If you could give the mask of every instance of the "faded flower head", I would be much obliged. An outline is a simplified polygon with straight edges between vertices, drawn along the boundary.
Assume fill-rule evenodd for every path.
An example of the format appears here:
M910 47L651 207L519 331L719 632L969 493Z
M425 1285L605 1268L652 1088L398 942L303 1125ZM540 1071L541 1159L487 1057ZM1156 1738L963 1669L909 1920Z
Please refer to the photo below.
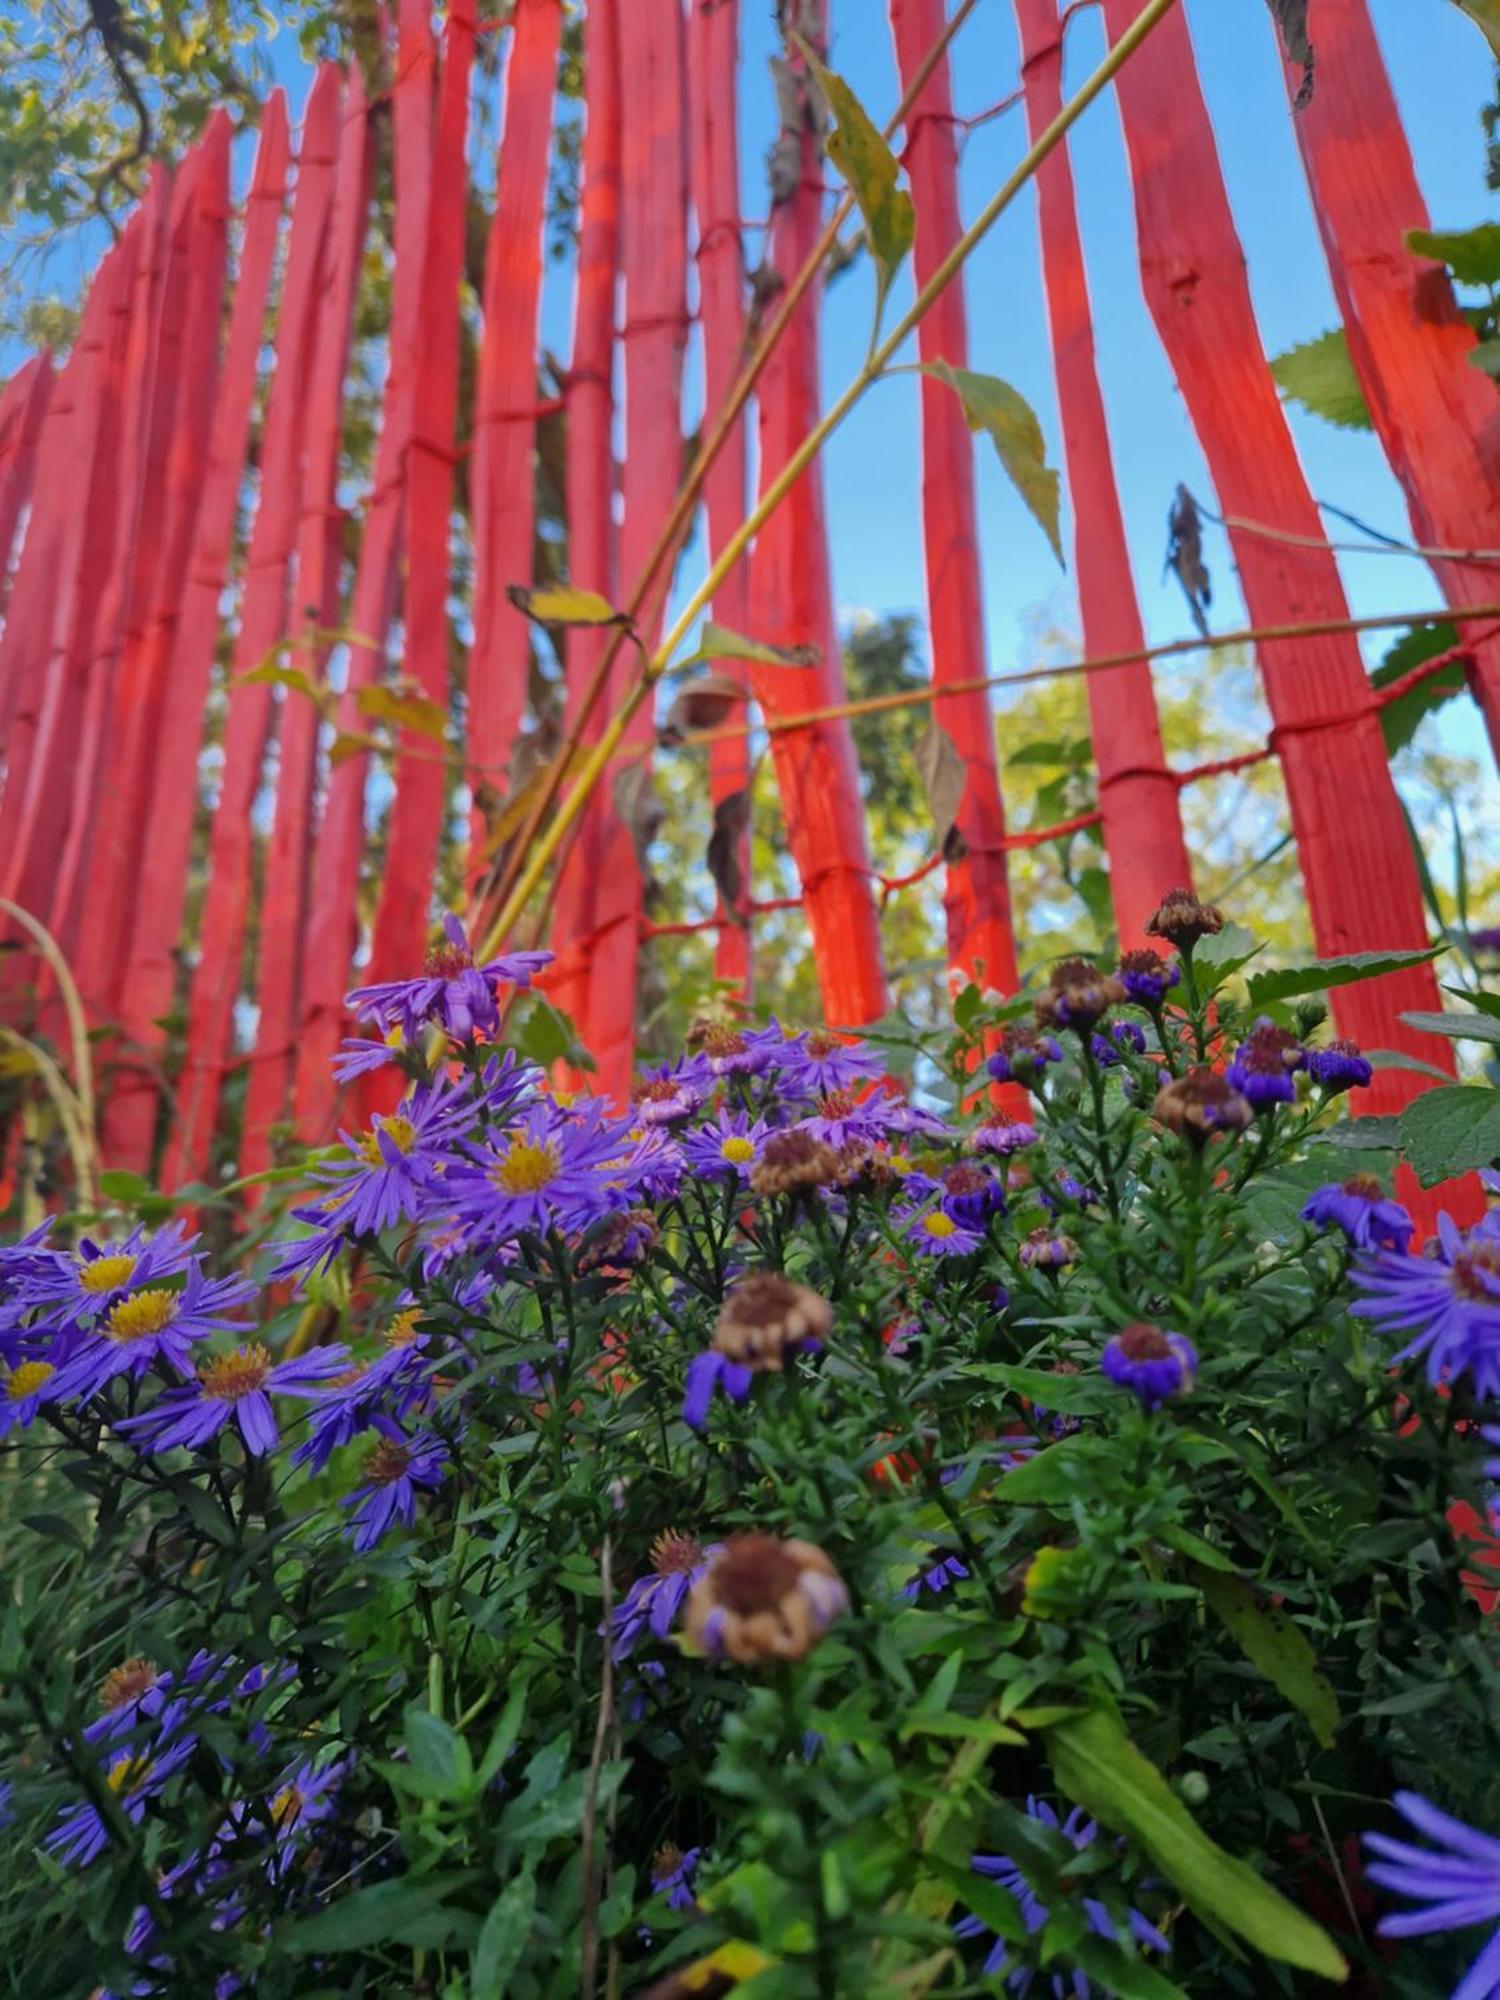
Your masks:
M1253 1121L1254 1111L1250 1101L1221 1076L1206 1067L1196 1067L1162 1085L1152 1105L1152 1116L1168 1130L1200 1146L1216 1132L1244 1131Z
M968 1147L975 1152L989 1152L1004 1156L1037 1143L1038 1135L1035 1125L1014 1118L1002 1110L992 1109L968 1136Z
M1068 1236L1044 1225L1030 1231L1020 1247L1019 1256L1022 1265L1028 1268L1047 1270L1062 1269L1075 1261L1077 1254L1077 1244Z
M741 1279L727 1294L715 1326L712 1345L716 1352L753 1372L779 1372L790 1357L820 1344L831 1328L833 1315L829 1302L818 1293L774 1272L758 1272Z
M690 1592L685 1627L692 1642L713 1658L728 1658L744 1666L805 1659L833 1621L849 1608L846 1587L827 1555L814 1544L752 1533L731 1537Z
M836 1183L841 1171L838 1155L832 1147L805 1130L790 1130L774 1134L765 1141L759 1160L751 1171L750 1180L753 1192L763 1197L802 1192Z
M1142 1322L1127 1327L1108 1341L1101 1357L1101 1369L1116 1385L1132 1390L1147 1410L1153 1410L1170 1398L1190 1392L1196 1379L1197 1355L1191 1343L1185 1337Z
M1158 1007L1168 990L1180 983L1181 969L1175 962L1166 962L1155 950L1144 948L1123 954L1117 970L1117 976L1128 997L1139 1004L1148 1007Z
M997 1050L987 1060L989 1074L998 1081L1032 1084L1048 1065L1062 1060L1062 1048L1054 1037L1019 1024L1010 1024L1000 1031Z
M1038 1023L1044 1026L1070 1028L1084 1033L1097 1024L1111 1008L1126 1000L1126 988L1114 975L1103 973L1086 959L1065 959L1054 967L1048 983L1033 1004Z
M1175 888L1168 891L1160 906L1146 924L1147 933L1165 940L1186 956L1202 937L1220 933L1224 925L1223 913L1216 907L1202 903L1187 888Z

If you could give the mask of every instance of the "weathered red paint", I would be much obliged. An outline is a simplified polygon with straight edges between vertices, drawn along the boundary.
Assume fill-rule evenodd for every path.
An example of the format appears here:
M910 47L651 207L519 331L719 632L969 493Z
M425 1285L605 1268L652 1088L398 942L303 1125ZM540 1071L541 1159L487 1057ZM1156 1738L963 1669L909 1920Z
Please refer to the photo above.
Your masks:
M561 0L518 0L505 81L504 115L497 173L497 202L488 242L484 295L484 329L476 384L472 498L475 572L474 637L468 668L468 758L472 794L470 876L482 873L492 805L501 794L526 707L530 641L528 622L506 597L508 587L531 584L535 514L533 463L537 393L537 320L542 264L542 240L561 21Z
M691 193L696 216L699 311L704 353L705 409L710 419L725 403L744 360L746 326L744 249L739 217L740 181L737 127L739 0L692 0L688 25ZM747 488L747 428L741 416L712 466L703 489L711 555L716 554L744 519ZM709 750L710 798L715 807L749 787L751 771L748 738L716 741ZM715 977L734 983L747 998L752 969L749 926L730 921L719 927L715 950ZM749 565L743 560L724 579L711 610L718 624L745 632L749 613ZM737 859L746 897L751 890L749 831L738 842ZM720 660L713 669L748 688L748 676L742 663Z
M1253 622L1346 617L1347 605L1334 557L1320 546L1322 523L1299 463L1258 333L1246 273L1183 12L1172 11L1120 72L1115 83L1133 177L1140 257L1146 298L1202 446L1224 511L1310 538L1314 546L1295 546L1244 532L1230 535ZM1315 940L1322 956L1374 949L1415 950L1427 944L1427 928L1415 866L1357 642L1350 634L1262 644L1258 655L1286 783ZM1332 996L1341 1030L1363 1044L1406 1050L1452 1073L1452 1045L1401 1024L1399 1012L1438 1006L1436 976L1426 966L1341 989ZM1368 1101L1373 1110L1395 1110L1427 1085L1411 1071L1378 1071ZM1132 0L1103 0L1109 32L1122 33L1137 13Z
M994 715L985 692L940 697L934 705L933 723L948 733L964 762L968 777L956 824L963 852L948 864L944 899L950 979L975 979L1008 994L1016 989L1018 976L1004 848L1005 820L996 764ZM956 395L942 383L926 377L921 384L923 534L933 679L937 686L983 674L986 648L978 547L972 438ZM957 156L947 55L934 66L907 120L904 156L916 213L914 275L918 286L926 283L961 234L957 179ZM945 0L891 0L890 17L903 88L908 88L945 25ZM918 328L921 360L968 366L968 330L961 274L939 296Z
M0 395L0 614L4 614L9 590L11 554L19 523L30 498L35 467L37 441L55 379L51 352L42 352L26 363L9 379Z
M351 72L337 157L334 207L325 243L313 362L302 412L305 441L297 541L292 662L317 685L325 678L330 646L320 635L339 624L344 513L338 504L344 380L348 369L355 303L369 207L372 160L370 124L361 72ZM315 818L319 710L306 696L289 689L281 705L274 819L267 855L258 934L258 1022L243 1111L239 1163L242 1174L258 1174L272 1161L272 1129L287 1118L300 1016L302 963Z
M1429 217L1365 0L1319 0L1314 28L1318 65L1313 100L1293 119L1350 351L1377 433L1406 496L1415 537L1423 546L1500 548L1500 403L1493 383L1470 362L1478 337L1458 309L1446 269L1405 249L1404 231L1429 227ZM1451 604L1468 607L1493 602L1500 570L1489 564L1436 557L1432 566ZM1476 646L1468 678L1500 757L1500 637Z
M876 913L869 882L869 857L853 740L846 720L775 734L772 748L791 850L803 888L825 1014L836 1025L856 1025L880 1017L887 1003ZM813 461L757 537L752 563L752 636L782 646L814 645L819 651L816 667L760 669L752 675L757 700L768 718L838 703L847 697L833 608L821 467ZM822 283L812 284L766 368L759 389L759 458L762 489L787 462L820 413L818 316ZM820 231L823 158L812 131L797 133L799 168L796 188L774 211L769 261L785 280L801 269ZM820 0L810 11L815 33L821 33L824 11Z
M1072 555L1086 654L1111 655L1145 645L1111 455L1106 415L1095 363L1093 324L1067 142L1053 149L1036 175L1044 279L1073 525ZM1087 678L1093 751L1116 924L1122 951L1147 945L1145 925L1167 888L1192 882L1175 780L1166 766L1150 667L1144 662ZM1062 36L1056 0L1013 0L1021 42L1026 109L1033 141L1062 109Z
M166 676L167 693L155 735L154 761L157 772L183 774L197 770L224 589L230 566L274 262L287 185L290 144L285 96L277 90L265 106L245 212L236 283L190 555L184 572ZM126 974L121 988L120 1015L125 1043L146 1056L148 1089L123 1092L111 1111L111 1161L143 1172L148 1162L157 1076L166 1050L161 1021L171 1012L178 982L180 943L198 800L196 783L156 781L151 788L140 851L151 872L151 893L135 897Z
M208 866L212 892L204 904L198 960L191 983L185 1055L162 1170L163 1184L171 1188L206 1173L216 1122L220 1087L231 1050L251 895L254 834L250 816L258 793L272 712L272 689L264 684L244 684L241 678L263 662L286 634L289 566L298 531L298 460L304 440L302 418L318 312L320 264L333 199L335 152L342 92L341 73L332 64L321 67L307 102L299 151L288 250L276 325L275 362L262 438L260 490L246 563L238 632L235 637L219 791L213 819Z

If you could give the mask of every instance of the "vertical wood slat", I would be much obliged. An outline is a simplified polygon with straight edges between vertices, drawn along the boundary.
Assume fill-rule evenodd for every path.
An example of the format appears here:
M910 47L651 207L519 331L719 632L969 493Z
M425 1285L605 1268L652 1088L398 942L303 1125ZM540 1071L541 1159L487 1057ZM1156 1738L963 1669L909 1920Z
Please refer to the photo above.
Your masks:
M416 574L410 456L417 385L419 322L422 313L433 176L433 96L435 57L428 0L402 0L398 24L397 72L393 92L394 154L394 260L389 362L371 492L365 507L348 619L348 674L337 717L340 731L361 734L368 725L358 706L358 694L379 678L398 591L399 556L405 536L411 575ZM329 1130L338 1087L329 1067L337 1048L359 927L358 900L366 831L368 756L358 753L331 768L312 864L294 1088L297 1129L302 1136L323 1138ZM438 177L442 208L463 212L462 155L455 178ZM405 670L411 672L409 632Z
M471 807L470 879L483 871L490 805L500 792L526 707L530 644L528 622L505 597L509 586L531 582L535 512L533 461L537 394L537 321L541 282L543 233L561 19L561 0L518 0L506 72L495 213L488 239L473 443L473 511L475 575L474 634L468 669L468 749Z
M6 611L12 551L20 522L31 496L39 433L56 377L50 352L35 355L12 376L0 392L0 616Z
M691 190L697 225L697 266L704 363L705 409L710 418L724 405L743 361L746 331L744 250L741 231L737 111L739 0L690 6L688 29ZM747 487L747 431L741 416L709 472L704 492L711 555L724 545L744 517ZM715 807L749 786L751 766L748 737L713 742L709 754L710 797ZM752 969L749 928L727 921L717 933L715 977L734 983L747 998ZM711 611L717 623L744 632L749 618L749 565L743 559L724 580ZM750 887L750 843L748 832L739 840L736 858L747 895ZM749 687L743 663L720 661L714 670Z
M249 191L222 369L209 437L192 547L187 561L166 675L167 696L154 742L155 769L173 780L153 784L141 850L152 871L153 893L137 897L119 1013L127 1045L144 1052L157 1071L164 1053L162 1021L173 1007L198 795L198 768L224 589L229 574L275 256L287 189L290 142L285 95L278 89L265 104ZM120 1095L110 1157L114 1163L145 1171L155 1113L154 1094L137 1091Z
M614 389L615 307L619 270L622 155L622 114L618 55L622 0L592 0L585 21L585 109L572 353L565 389L567 533L571 582L619 602L618 537L615 519ZM581 1026L588 997L588 940L593 928L605 825L603 800L596 796L586 808L560 866L551 940L558 956L546 982L556 1004ZM567 634L567 716L571 725L608 642L607 634L579 628ZM585 741L596 741L603 720L600 704L585 726Z
M852 735L845 720L774 734L772 748L790 847L801 882L826 1018L836 1025L857 1025L880 1017L887 1005L878 924L870 886L866 830ZM832 599L821 463L812 462L757 537L750 571L754 637L781 646L814 645L820 650L816 667L761 669L751 674L757 700L768 719L841 702L847 697ZM759 476L763 488L782 469L819 414L819 282L811 285L761 377L759 392ZM774 206L769 261L785 282L801 269L821 229L823 157L816 134L807 124L783 134L798 146L798 183L790 198ZM825 8L818 0L803 13L822 43Z
M306 437L297 537L292 662L317 685L325 679L331 644L320 635L339 624L345 514L338 502L344 386L349 367L355 308L370 202L373 158L366 92L358 66L349 75L337 160L334 205L325 244L316 341L302 418ZM313 845L317 829L316 794L320 710L307 698L290 689L281 705L274 818L268 847L258 935L257 1034L248 1073L239 1155L241 1173L257 1174L271 1163L273 1129L287 1117L295 1058Z
M677 490L682 460L680 394L686 335L686 157L684 125L685 39L680 0L632 0L629 29L620 42L620 94L627 111L623 131L621 232L625 319L621 335L625 388L625 434L620 557L622 576L632 582L644 570ZM632 1076L643 881L634 832L618 812L607 809L583 1037L597 1064L596 1091L619 1105L628 1101ZM634 716L625 740L644 749L655 733L651 702ZM639 631L647 650L658 642L660 609ZM637 766L631 783L649 784L645 764ZM623 689L624 675L616 669L616 695Z
M1009 994L1019 982L1004 845L1005 819L996 762L994 716L986 693L940 696L934 705L933 723L947 731L965 764L967 781L956 824L965 853L948 864L944 900L950 980L974 978ZM982 676L986 647L978 548L973 439L957 398L945 384L925 377L921 385L923 535L934 684ZM946 53L932 70L908 118L904 158L915 206L914 278L919 287L927 282L961 235L951 88ZM961 273L938 297L918 328L921 359L967 367L969 334ZM907 87L944 28L945 0L891 0L890 18L903 87Z
M1365 0L1321 0L1316 21L1317 85L1310 104L1292 118L1355 368L1386 456L1404 490L1415 535L1424 546L1500 547L1500 406L1493 383L1470 363L1478 337L1457 308L1446 269L1406 250L1404 231L1429 226L1428 213ZM1500 637L1477 643L1469 678L1496 753L1500 757ZM1438 558L1432 565L1449 601L1459 607L1493 602L1500 569Z
M1072 552L1086 654L1125 655L1145 645L1096 366L1091 310L1069 154L1064 141L1043 161L1036 178L1045 291L1074 529ZM1166 765L1150 667L1144 662L1087 678L1093 750L1114 910L1122 951L1146 946L1145 924L1168 888L1192 882L1176 785ZM1015 0L1028 122L1033 141L1062 109L1062 37L1057 0Z
M1223 510L1319 541L1323 533L1260 342L1245 270L1185 20L1180 9L1170 13L1120 72L1115 82L1133 181L1145 295L1203 449ZM1286 784L1316 944L1322 956L1374 949L1419 950L1427 943L1427 927L1411 849L1357 643L1351 634L1264 643L1258 652ZM1252 623L1346 617L1348 607L1332 553L1236 532L1231 538ZM1438 1006L1436 975L1426 966L1348 987L1332 995L1341 1030L1362 1043L1402 1049L1452 1073L1452 1046L1402 1025L1399 1012ZM1427 1084L1411 1071L1377 1071L1368 1102L1377 1112L1397 1109ZM1103 0L1111 37L1128 27L1136 11L1133 0Z
M422 301L417 333L415 412L408 467L409 556L406 579L406 670L429 699L450 708L450 630L448 608L460 354L459 297L463 273L467 208L459 193L465 186L470 80L476 45L475 0L453 0L446 27L434 179L440 197L433 203L421 283ZM434 740L403 733L386 846L386 860L373 930L371 961L374 977L402 976L420 963L427 934L431 887L438 870L448 778Z
M214 891L205 901L198 957L190 988L185 1056L162 1172L163 1186L174 1187L206 1173L215 1129L221 1083L230 1052L251 897L254 809L272 715L272 688L263 684L242 684L242 677L263 662L286 633L289 567L297 531L303 411L315 331L322 247L332 205L342 77L336 64L321 65L307 101L298 155L287 257L277 314L274 366L261 439L258 498L246 561L238 630L233 649L220 781L211 830L208 873Z

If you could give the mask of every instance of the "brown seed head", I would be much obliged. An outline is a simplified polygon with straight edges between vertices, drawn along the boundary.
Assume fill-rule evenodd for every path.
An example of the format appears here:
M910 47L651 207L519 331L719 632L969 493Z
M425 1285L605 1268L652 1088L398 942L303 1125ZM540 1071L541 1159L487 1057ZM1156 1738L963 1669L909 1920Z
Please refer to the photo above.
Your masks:
M757 1372L781 1372L788 1357L810 1341L823 1339L831 1328L833 1315L830 1303L819 1294L774 1272L759 1272L740 1280L727 1294L714 1331L712 1346L730 1359Z
M834 1183L839 1175L839 1160L832 1148L803 1131L792 1130L774 1134L765 1142L760 1159L751 1171L752 1192L763 1197L799 1192Z
M727 1657L745 1666L806 1658L829 1625L848 1608L848 1592L829 1558L814 1544L757 1534L732 1536L689 1594L684 1623L691 1640L713 1657Z
M128 1659L111 1669L105 1676L98 1690L99 1706L106 1711L114 1711L138 1700L156 1684L160 1672L152 1661L137 1656Z
M1202 936L1217 934L1223 929L1224 917L1219 908L1201 903L1186 887L1169 890L1161 905L1146 924L1147 933L1164 939L1185 955Z
M1201 1146L1216 1132L1245 1130L1254 1120L1253 1106L1221 1077L1205 1067L1197 1067L1165 1083L1158 1092L1151 1111L1154 1118L1167 1129Z

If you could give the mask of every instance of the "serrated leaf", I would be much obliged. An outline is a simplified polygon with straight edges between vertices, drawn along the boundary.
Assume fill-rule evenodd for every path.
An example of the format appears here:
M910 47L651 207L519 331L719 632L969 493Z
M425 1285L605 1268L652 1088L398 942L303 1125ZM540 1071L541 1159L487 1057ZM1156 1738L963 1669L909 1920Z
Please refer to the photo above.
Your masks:
M1293 347L1270 360L1271 373L1286 396L1315 415L1343 428L1372 430L1372 419L1349 351L1346 333L1341 327Z
M1195 1578L1212 1610L1254 1666L1306 1717L1321 1747L1331 1747L1339 1725L1339 1709L1335 1691L1319 1669L1316 1657L1302 1632L1285 1613L1265 1599L1244 1579L1205 1564L1195 1567Z
M1414 254L1446 265L1460 284L1479 287L1500 286L1500 223L1486 222L1464 231L1438 231L1418 228L1405 231L1405 245Z
M1226 980L1264 950L1265 946L1246 927L1228 921L1219 932L1203 938L1194 946L1193 959L1195 970L1206 967L1212 971L1219 982Z
M879 299L883 300L897 271L911 251L915 234L915 214L911 195L899 185L900 169L896 156L848 84L836 73L826 67L801 37L797 37L803 56L821 86L836 124L825 145L828 157L848 185L864 220L867 239L877 266Z
M1057 1724L1044 1733L1049 1759L1062 1792L1113 1832L1133 1838L1205 1923L1236 1932L1266 1956L1338 1982L1347 1978L1347 1964L1327 1933L1240 1860L1223 1851L1199 1826L1156 1768L1132 1744L1118 1721L1097 1708Z
M370 719L383 721L441 741L445 739L448 715L440 703L419 694L404 694L385 686L371 686L358 690L355 699L359 712Z
M1500 0L1456 0L1456 4L1469 16L1485 37L1496 60L1500 62Z
M944 360L923 364L923 371L946 383L959 396L970 431L988 433L1010 479L1035 519L1043 529L1060 564L1065 566L1060 537L1060 481L1058 473L1046 464L1044 439L1039 421L1028 403L1013 387L998 378L958 368Z
M1381 706L1380 719L1389 754L1407 746L1424 718L1466 688L1464 663L1456 659ZM1457 629L1445 620L1411 627L1388 650L1369 676L1372 688L1382 691L1425 662L1451 650L1458 642Z
M1298 968L1281 968L1251 975L1247 983L1251 1008L1294 997L1331 990L1427 963L1448 947L1439 944L1422 951L1401 953L1371 952L1339 956Z
M1421 1031L1437 1034L1455 1040L1468 1040L1500 1044L1500 1021L1481 1013L1412 1011L1402 1013L1399 1018L1405 1023Z
M1403 1110L1398 1121L1400 1148L1424 1187L1500 1161L1500 1093L1486 1086L1457 1085L1425 1091Z
M514 584L508 588L506 595L514 607L527 617L538 623L585 627L628 626L630 619L599 593L566 585L557 585L534 589Z
M947 855L967 783L967 766L951 736L942 726L934 722L926 729L914 748L914 758L923 784L934 829L935 846Z

